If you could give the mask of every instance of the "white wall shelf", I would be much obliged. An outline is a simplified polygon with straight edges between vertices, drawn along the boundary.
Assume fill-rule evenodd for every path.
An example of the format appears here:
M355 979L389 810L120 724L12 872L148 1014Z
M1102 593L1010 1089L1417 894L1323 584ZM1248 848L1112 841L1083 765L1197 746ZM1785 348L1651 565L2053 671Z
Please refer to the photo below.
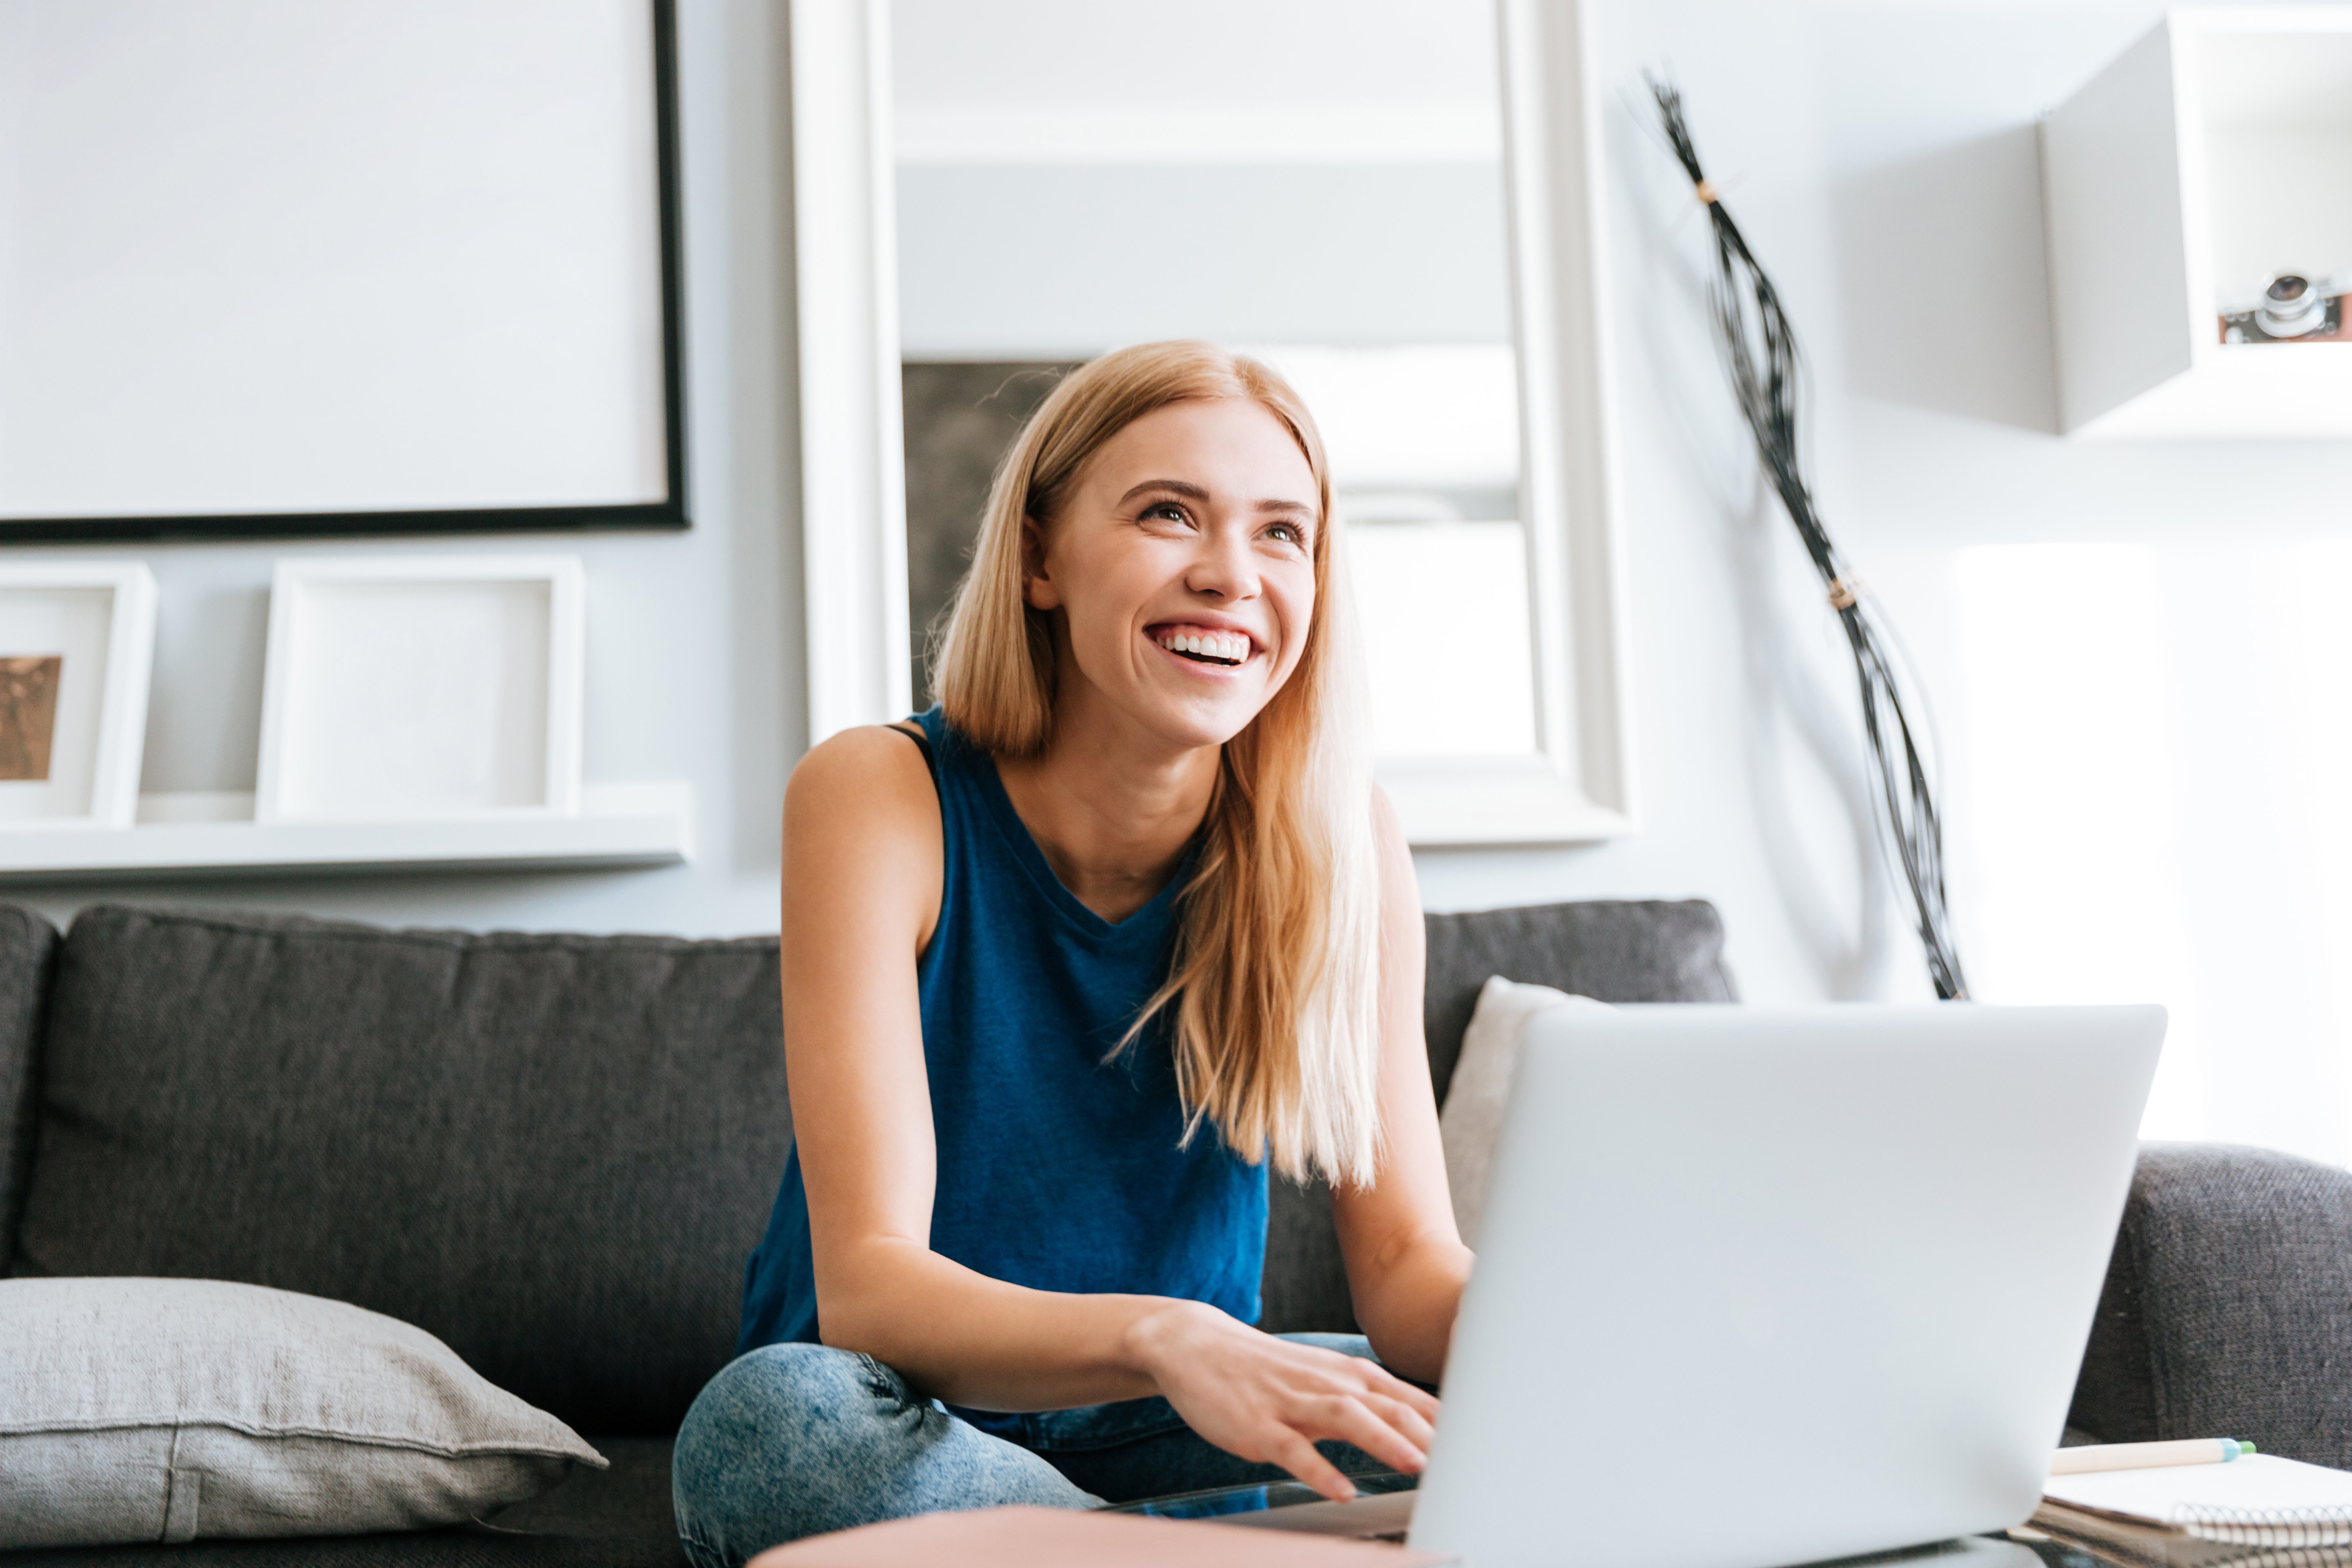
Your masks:
M692 855L692 788L684 780L584 784L577 815L529 812L406 820L256 822L250 794L149 795L141 796L138 825L128 828L67 826L0 830L0 882L109 880L190 875L383 872L438 869L507 870L661 865L686 862Z
M2219 314L2255 297L2274 272L2295 271L2315 279L2352 266L2352 5L2181 7L2042 121L2044 201L2063 425L2069 435L2126 438L2352 438L2352 342L2223 343Z

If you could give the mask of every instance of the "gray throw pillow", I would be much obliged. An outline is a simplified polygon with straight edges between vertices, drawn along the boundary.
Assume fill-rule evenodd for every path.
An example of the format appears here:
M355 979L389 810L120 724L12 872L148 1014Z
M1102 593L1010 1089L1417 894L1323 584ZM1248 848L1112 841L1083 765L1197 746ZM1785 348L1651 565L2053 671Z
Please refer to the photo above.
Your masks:
M0 1546L26 1547L348 1533L426 1528L461 1522L549 1489L580 1463L604 1468L606 1461L562 1422L486 1382L432 1334L348 1304L254 1286L207 1280L139 1279L0 1279Z

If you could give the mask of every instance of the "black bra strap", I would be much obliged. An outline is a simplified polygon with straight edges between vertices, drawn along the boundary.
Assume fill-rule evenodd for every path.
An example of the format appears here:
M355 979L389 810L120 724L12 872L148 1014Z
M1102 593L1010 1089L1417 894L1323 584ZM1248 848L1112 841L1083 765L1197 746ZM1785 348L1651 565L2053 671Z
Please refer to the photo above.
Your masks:
M894 724L887 727L912 741L921 752L936 787L938 781L938 763L928 734L919 728L911 727L915 721L910 721L905 723Z

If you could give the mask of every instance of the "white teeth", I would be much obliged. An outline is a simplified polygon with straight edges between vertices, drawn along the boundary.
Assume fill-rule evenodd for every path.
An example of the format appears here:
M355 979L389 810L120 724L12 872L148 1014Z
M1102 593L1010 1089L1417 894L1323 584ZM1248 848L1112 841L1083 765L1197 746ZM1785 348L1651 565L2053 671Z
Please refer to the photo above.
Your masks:
M1251 644L1246 636L1234 633L1176 631L1159 637L1160 645L1172 651L1229 661L1235 664L1245 662L1251 654Z

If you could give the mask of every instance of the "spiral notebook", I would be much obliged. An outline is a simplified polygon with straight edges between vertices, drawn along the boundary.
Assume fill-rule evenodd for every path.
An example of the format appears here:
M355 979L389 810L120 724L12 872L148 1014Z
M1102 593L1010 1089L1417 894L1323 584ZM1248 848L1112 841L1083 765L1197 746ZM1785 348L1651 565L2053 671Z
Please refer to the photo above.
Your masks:
M2034 1514L2032 1531L2011 1531L2019 1540L2039 1537L2070 1547L2091 1563L2074 1564L2075 1568L2105 1563L2109 1568L2352 1568L2352 1546L2263 1546L2219 1542L2193 1537L2177 1529L2135 1524L2046 1503Z
M2352 1473L2258 1453L2229 1463L2081 1473L2050 1477L2035 1525L2062 1533L2095 1537L2142 1558L2184 1565L2247 1562L2280 1549L2341 1548L2324 1556L2352 1565Z

